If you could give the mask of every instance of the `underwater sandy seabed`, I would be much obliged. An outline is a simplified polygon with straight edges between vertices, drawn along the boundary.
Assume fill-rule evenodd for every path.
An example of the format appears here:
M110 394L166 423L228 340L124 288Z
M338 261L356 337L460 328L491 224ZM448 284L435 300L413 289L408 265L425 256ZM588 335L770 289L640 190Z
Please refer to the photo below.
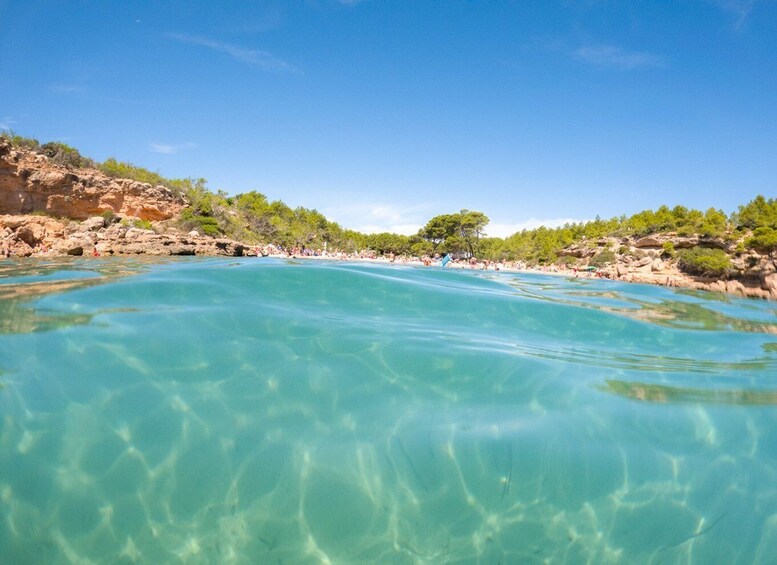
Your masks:
M249 259L114 259L88 260L0 261L0 563L770 563L777 552L777 304L659 287L524 274L461 272L395 266Z

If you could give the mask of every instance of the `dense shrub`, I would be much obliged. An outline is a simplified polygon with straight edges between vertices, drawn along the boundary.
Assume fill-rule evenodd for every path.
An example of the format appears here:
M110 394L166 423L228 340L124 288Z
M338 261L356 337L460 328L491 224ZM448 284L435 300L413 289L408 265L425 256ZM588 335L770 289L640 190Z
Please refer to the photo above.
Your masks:
M66 144L59 142L49 142L40 146L40 152L49 157L51 161L57 164L75 168L80 168L90 166L95 166L92 160L81 155L78 150Z
M570 268L576 264L576 260L575 257L566 255L567 256L562 256L557 259L556 264L562 267Z
M675 258L676 252L674 245L671 241L667 241L663 243L661 256L667 258Z
M709 249L698 247L680 251L678 265L681 270L692 275L711 276L724 276L730 271L732 266L729 258L724 251L717 249Z
M132 223L133 227L146 230L152 230L153 228L151 221L142 219L135 219Z
M105 221L106 225L109 225L117 221L117 216L114 212L113 210L106 210L100 214L103 218Z
M429 242L425 240L420 240L422 241L417 241L411 244L410 249L410 254L417 257L422 257L425 255L432 255L434 251L433 245Z
M770 227L763 226L755 229L752 237L747 239L745 243L747 247L751 248L763 253L770 253L777 250L777 230Z
M615 261L616 257L615 253L609 249L603 249L592 258L589 262L589 266L602 267L606 265Z
M390 233L380 233L376 234L370 234L366 236L366 243L369 248L381 254L385 254L392 253L396 255L409 252L411 246L410 237L408 236Z
M690 225L684 225L679 227L676 231L679 236L684 237L690 237L694 235L695 231L694 227Z
M209 216L200 215L193 213L191 209L187 208L181 212L181 224L184 229L191 230L195 230L206 235L216 237L222 235L222 231L220 227L217 219Z
M777 199L766 199L763 195L759 195L747 204L739 207L739 210L735 217L736 224L741 228L747 228L755 230L760 227L769 227L777 229Z
M722 237L726 232L727 226L728 224L727 217L721 210L717 210L713 208L710 208L705 212L703 220L696 226L696 231L701 235L707 237Z
M34 150L38 150L40 148L40 144L38 140L33 138L28 138L15 134L13 130L3 130L0 134L0 136L9 140L14 147Z
M99 165L99 169L107 175L118 178L125 178L155 185L164 184L166 179L157 173L141 167L139 167L127 162L121 162L111 157Z
M221 235L221 230L219 226L218 221L214 218L209 217L200 216L194 218L199 221L200 230L206 235L216 237Z

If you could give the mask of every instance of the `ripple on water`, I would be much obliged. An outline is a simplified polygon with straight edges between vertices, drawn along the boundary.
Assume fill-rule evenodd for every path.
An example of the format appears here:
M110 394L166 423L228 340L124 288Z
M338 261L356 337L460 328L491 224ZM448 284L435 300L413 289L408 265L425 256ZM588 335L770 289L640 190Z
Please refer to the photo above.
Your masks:
M321 262L313 263L267 260L115 260L0 262L0 512L0 561L17 563L60 562L369 562L768 563L777 549L777 440L772 407L777 391L776 311L770 303L655 287L557 277Z

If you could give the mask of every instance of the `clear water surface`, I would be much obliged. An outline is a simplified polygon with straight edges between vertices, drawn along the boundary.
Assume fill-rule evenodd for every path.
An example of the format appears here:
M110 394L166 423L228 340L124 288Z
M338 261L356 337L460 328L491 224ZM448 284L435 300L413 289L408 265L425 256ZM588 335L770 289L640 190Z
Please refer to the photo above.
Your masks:
M533 275L247 258L243 259L7 261L0 263L0 563L774 563L777 546L777 304L656 287Z

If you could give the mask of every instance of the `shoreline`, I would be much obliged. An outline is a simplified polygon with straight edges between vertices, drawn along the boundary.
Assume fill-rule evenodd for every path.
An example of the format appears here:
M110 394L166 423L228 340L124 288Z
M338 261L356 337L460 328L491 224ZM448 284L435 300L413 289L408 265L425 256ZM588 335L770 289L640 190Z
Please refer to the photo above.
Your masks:
M24 261L30 259L48 259L62 257L72 257L87 261L95 259L139 257L244 257L291 260L360 263L390 266L427 267L443 270L475 271L480 272L539 275L575 279L599 280L635 284L642 284L725 294L738 297L773 301L777 299L777 293L772 294L762 289L754 289L757 294L750 294L740 291L745 286L737 281L728 281L720 279L698 280L678 271L658 274L638 273L629 273L624 276L599 276L595 273L571 269L518 267L509 267L491 268L451 262L443 268L438 260L428 264L417 258L399 261L393 261L380 257L336 256L332 255L322 256L299 256L276 253L265 255L258 255L251 253L236 255L221 253L183 254L133 253L118 253L73 255L47 252L42 252L26 256L0 257L0 264L6 261Z
M202 233L233 233L237 239L272 240L272 235L260 235L248 229L227 231L200 223L182 222L182 212L191 206L183 194L162 186L111 176L94 167L76 167L55 162L40 152L15 146L8 139L0 137L0 248L0 257L59 256L234 256L275 254L302 257L305 246L281 249L271 243L257 244ZM454 260L447 265L451 268L522 272L582 278L597 277L620 281L695 289L777 301L777 250L759 250L745 244L748 231L729 237L663 231L644 236L629 235L617 238L614 234L575 240L564 248L542 255L549 266L531 267L522 261ZM394 256L388 249L411 249L406 246L371 245L367 239L355 240L329 239L318 234L295 239L318 242L324 248L316 250L334 259L373 260L387 263L398 262L410 265L431 265L435 260L430 257L438 247L427 246L414 249L417 257ZM680 270L684 251L698 248L719 254L714 259L708 254L683 265L683 270L707 276L690 275ZM327 242L334 247L333 240L349 250L362 249L356 253L343 253L336 249L327 254ZM533 257L537 255L515 252L509 256ZM760 204L754 200L750 205L772 205L761 197ZM489 253L496 258L506 253ZM311 257L311 248L303 256Z
M631 271L619 276L614 265L598 273L587 271L554 267L550 268L541 268L500 266L500 268L490 268L482 262L478 262L475 266L452 261L444 268L438 259L427 265L419 258L398 261L380 257L331 256L301 255L289 255L281 253L267 254L268 258L303 260L320 260L369 263L387 265L403 265L420 267L424 266L467 271L494 272L503 272L519 274L531 274L594 280L606 280L617 282L663 286L669 288L680 288L770 301L777 300L777 288L771 291L763 289L759 286L746 286L738 280L710 279L690 276L676 269L668 269L658 272Z
M80 222L53 218L40 215L0 215L0 258L12 256L21 258L34 257L79 256L83 257L120 256L268 256L280 258L341 260L415 266L439 266L440 260L428 257L378 256L372 252L350 253L337 252L303 253L296 249L292 253L284 252L274 245L247 244L233 240L215 238L194 232L185 233L168 229L160 233L150 230L108 221L98 216ZM632 264L618 262L593 271L586 269L565 268L557 265L533 268L520 261L451 260L445 268L499 272L531 273L572 278L599 278L622 282L629 282L722 293L757 299L777 300L777 272L747 273L721 278L694 277L680 271L672 261L654 260Z

